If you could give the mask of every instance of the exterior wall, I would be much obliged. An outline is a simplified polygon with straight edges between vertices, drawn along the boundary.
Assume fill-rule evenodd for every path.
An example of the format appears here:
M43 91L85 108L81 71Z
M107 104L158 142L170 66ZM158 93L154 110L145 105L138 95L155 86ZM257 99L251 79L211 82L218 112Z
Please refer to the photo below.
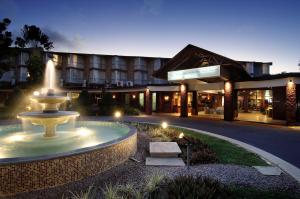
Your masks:
M286 119L286 108L285 104L286 100L286 87L282 86L283 87L274 87L272 88L273 98L273 119L284 120Z
M0 165L0 197L12 195L17 193L26 192L35 190L48 188L65 184L71 182L80 180L89 176L96 175L124 162L131 156L135 154L137 147L137 137L136 130L129 137L114 144L107 144L107 146L82 153L45 160L39 160L21 163L11 163L4 165Z
M11 79L15 78L17 83L20 82L26 82L27 74L26 62L31 54L39 54L43 56L45 63L50 59L52 59L55 63L56 68L61 76L58 80L57 85L62 86L67 88L74 87L78 88L79 87L95 88L95 86L102 87L116 87L117 81L122 81L124 85L119 87L145 86L149 84L168 84L167 80L162 80L152 77L153 72L161 67L167 58L144 57L122 56L103 55L85 54L50 52L45 52L40 49L34 50L30 49L26 50L20 50L20 52L15 59L17 67L12 69L15 75L8 80L5 79L6 83L12 81ZM94 68L93 57L99 57L101 61L101 68ZM100 76L101 80L91 81L94 78L92 73L101 73L101 75L95 75L96 77ZM48 58L50 54L53 58ZM102 78L104 74L105 78Z
M296 84L291 80L287 85L286 88L286 118L287 124L293 124L296 122L297 104L297 103Z

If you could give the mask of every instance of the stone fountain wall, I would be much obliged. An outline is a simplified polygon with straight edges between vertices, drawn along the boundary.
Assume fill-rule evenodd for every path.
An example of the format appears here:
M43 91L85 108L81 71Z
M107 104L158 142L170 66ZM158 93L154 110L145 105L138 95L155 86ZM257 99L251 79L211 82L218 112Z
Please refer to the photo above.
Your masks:
M87 177L103 172L127 160L130 156L134 155L137 149L137 137L136 130L130 134L125 139L116 141L112 143L107 143L88 151L78 153L60 157L56 157L45 160L34 160L29 162L13 163L4 164L0 165L0 196L6 196L13 195L17 193L25 192L53 187L80 180Z

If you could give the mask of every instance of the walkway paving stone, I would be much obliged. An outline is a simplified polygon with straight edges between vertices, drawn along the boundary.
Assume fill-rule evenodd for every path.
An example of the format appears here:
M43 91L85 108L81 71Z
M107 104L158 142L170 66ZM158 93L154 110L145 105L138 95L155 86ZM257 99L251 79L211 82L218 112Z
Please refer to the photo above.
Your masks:
M180 158L161 158L147 157L146 160L146 166L185 166L185 165L184 161Z

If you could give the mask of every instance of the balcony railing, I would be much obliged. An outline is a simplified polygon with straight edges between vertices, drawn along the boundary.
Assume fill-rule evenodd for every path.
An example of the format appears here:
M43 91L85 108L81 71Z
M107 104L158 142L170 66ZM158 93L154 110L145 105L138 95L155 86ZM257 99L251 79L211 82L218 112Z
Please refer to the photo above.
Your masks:
M148 84L148 80L136 79L134 81L134 85L147 85Z
M92 84L105 84L105 79L101 78L95 78L91 77L93 78L89 78L89 83Z

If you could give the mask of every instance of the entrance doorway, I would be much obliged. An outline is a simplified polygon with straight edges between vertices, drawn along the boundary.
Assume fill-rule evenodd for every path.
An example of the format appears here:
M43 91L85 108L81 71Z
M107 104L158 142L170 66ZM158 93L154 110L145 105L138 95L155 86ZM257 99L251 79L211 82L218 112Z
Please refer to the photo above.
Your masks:
M273 121L273 95L272 90L268 89L265 89L261 90L239 90L238 93L238 99L237 103L238 111L238 115L236 119L244 121L250 121L268 123L272 123Z

